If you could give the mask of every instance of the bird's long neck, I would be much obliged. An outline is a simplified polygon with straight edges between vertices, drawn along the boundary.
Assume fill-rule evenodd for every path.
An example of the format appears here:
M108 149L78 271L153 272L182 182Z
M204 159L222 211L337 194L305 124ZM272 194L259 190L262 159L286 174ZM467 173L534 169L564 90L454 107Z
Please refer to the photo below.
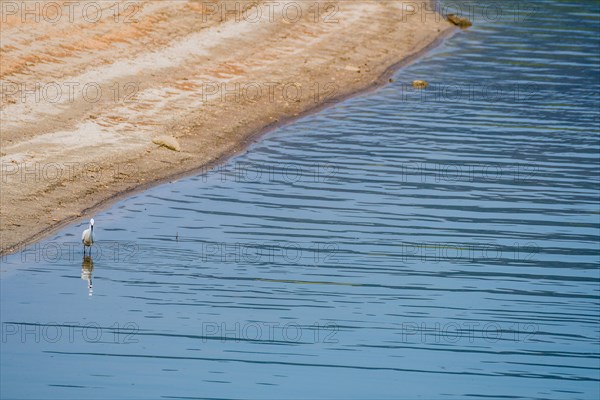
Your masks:
M90 224L90 229L93 233L93 227L95 226L91 225Z

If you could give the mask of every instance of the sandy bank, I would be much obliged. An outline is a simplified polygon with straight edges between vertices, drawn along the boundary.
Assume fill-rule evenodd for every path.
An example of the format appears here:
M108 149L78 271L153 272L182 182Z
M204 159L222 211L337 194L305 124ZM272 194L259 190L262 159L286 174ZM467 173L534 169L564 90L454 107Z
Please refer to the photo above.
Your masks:
M59 10L48 2L32 2L28 13L16 7L2 9L0 76L2 83L0 126L2 178L0 196L0 236L2 253L10 252L76 219L85 218L120 195L214 163L244 149L260 132L318 107L370 87L393 66L420 53L452 28L443 18L408 8L414 2L364 0L328 2L298 1L260 2L252 1L191 1L85 2ZM180 152L157 146L152 140L162 135L174 136L180 147Z

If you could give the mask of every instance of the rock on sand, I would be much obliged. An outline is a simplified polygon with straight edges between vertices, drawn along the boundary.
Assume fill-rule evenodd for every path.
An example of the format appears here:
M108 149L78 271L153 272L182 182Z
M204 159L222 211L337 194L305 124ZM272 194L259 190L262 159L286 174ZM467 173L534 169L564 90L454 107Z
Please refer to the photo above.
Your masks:
M152 142L157 145L165 147L171 150L178 151L180 151L180 145L179 143L174 137L170 136L163 135L153 139Z

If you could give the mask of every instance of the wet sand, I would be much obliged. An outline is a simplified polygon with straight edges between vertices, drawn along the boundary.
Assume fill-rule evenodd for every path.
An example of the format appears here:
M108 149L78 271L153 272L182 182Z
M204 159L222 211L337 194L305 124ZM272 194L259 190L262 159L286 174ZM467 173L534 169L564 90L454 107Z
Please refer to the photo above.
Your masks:
M194 1L82 2L70 9L59 10L43 1L29 13L2 4L0 79L2 83L0 144L3 188L0 192L0 236L2 253L9 253L73 221L91 218L94 212L122 196L169 179L212 166L241 151L268 130L351 95L384 83L395 68L417 57L455 28L440 16L409 8L416 3L364 1L319 2L281 1L277 7L271 2L231 1ZM152 142L163 135L176 139L178 152Z

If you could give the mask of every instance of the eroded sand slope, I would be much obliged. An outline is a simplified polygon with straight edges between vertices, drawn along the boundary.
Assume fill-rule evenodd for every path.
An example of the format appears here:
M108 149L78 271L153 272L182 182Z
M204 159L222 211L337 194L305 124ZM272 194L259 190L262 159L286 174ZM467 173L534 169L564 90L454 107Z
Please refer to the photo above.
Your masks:
M13 251L17 245L36 238L63 223L86 215L87 211L118 194L208 164L244 148L261 129L314 108L323 103L367 88L391 66L427 47L451 27L441 17L405 7L413 2L363 0L330 2L279 1L277 6L273 2L239 1L191 1L83 2L71 9L58 10L40 1L26 13L2 3L2 21L0 43L2 188L0 202L0 235L2 251ZM159 135L172 135L179 143L182 151L176 152L151 143Z

